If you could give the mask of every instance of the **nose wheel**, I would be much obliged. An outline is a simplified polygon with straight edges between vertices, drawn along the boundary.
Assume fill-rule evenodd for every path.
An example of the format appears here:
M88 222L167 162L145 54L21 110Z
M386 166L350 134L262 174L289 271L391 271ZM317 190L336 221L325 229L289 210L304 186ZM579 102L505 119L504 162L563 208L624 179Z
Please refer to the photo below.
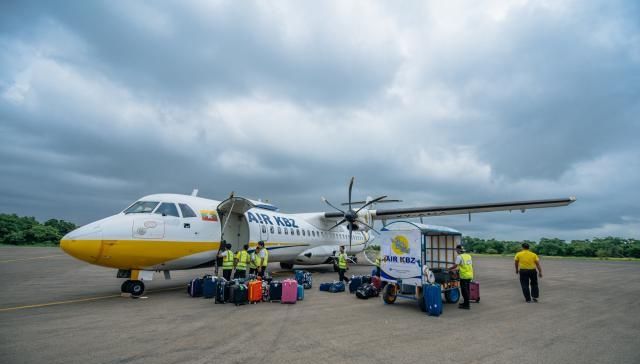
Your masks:
M121 284L121 292L124 293L129 293L133 296L136 297L140 296L144 293L145 287L143 282L138 280L127 280Z

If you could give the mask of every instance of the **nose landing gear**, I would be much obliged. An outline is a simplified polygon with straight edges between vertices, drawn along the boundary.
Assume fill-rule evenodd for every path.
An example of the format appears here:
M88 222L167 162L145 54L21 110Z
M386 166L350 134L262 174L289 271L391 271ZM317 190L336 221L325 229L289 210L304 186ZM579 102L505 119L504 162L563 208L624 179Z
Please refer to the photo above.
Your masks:
M132 296L137 297L141 296L144 293L145 287L143 282L139 280L127 280L121 284L121 292L124 293L130 293Z

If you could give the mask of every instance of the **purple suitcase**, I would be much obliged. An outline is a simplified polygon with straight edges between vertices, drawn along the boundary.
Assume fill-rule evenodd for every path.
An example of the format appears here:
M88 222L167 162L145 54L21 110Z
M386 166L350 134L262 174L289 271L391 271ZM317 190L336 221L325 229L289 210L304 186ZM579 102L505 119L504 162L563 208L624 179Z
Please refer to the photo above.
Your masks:
M292 279L285 279L282 283L282 292L281 303L291 303L295 304L297 301L298 288L298 284L296 280Z

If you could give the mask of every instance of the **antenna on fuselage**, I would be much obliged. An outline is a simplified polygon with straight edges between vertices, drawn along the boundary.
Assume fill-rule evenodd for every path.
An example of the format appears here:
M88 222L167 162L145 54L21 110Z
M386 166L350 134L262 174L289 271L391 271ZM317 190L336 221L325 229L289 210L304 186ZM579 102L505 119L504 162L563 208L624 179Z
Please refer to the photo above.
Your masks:
M199 191L200 190L196 188L194 189L193 190L191 194L191 196L196 197L197 197Z

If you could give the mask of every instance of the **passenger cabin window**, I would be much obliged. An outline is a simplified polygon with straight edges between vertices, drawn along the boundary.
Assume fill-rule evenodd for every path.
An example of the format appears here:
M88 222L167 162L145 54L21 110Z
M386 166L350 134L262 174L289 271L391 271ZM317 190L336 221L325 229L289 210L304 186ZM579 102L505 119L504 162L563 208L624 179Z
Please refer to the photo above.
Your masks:
M305 231L303 228L302 232L302 236L306 236Z
M296 232L299 237L300 234L300 230L298 229L296 229Z
M284 234L287 235L288 235L288 229L286 228L284 228Z
M160 202L146 201L137 201L123 212L126 214L133 213L151 213L154 209L159 203Z
M266 233L267 232L266 227L265 225L262 225L262 233Z
M270 228L270 232L272 235L275 231L274 227L272 225Z
M281 235L282 231L281 227L278 227L277 229L279 235L280 233Z
M155 214L160 214L164 216L172 216L179 217L178 211L174 203L163 203L156 209Z
M179 204L179 205L182 215L183 218L190 218L197 217L197 216L193 210L187 205L182 203Z

